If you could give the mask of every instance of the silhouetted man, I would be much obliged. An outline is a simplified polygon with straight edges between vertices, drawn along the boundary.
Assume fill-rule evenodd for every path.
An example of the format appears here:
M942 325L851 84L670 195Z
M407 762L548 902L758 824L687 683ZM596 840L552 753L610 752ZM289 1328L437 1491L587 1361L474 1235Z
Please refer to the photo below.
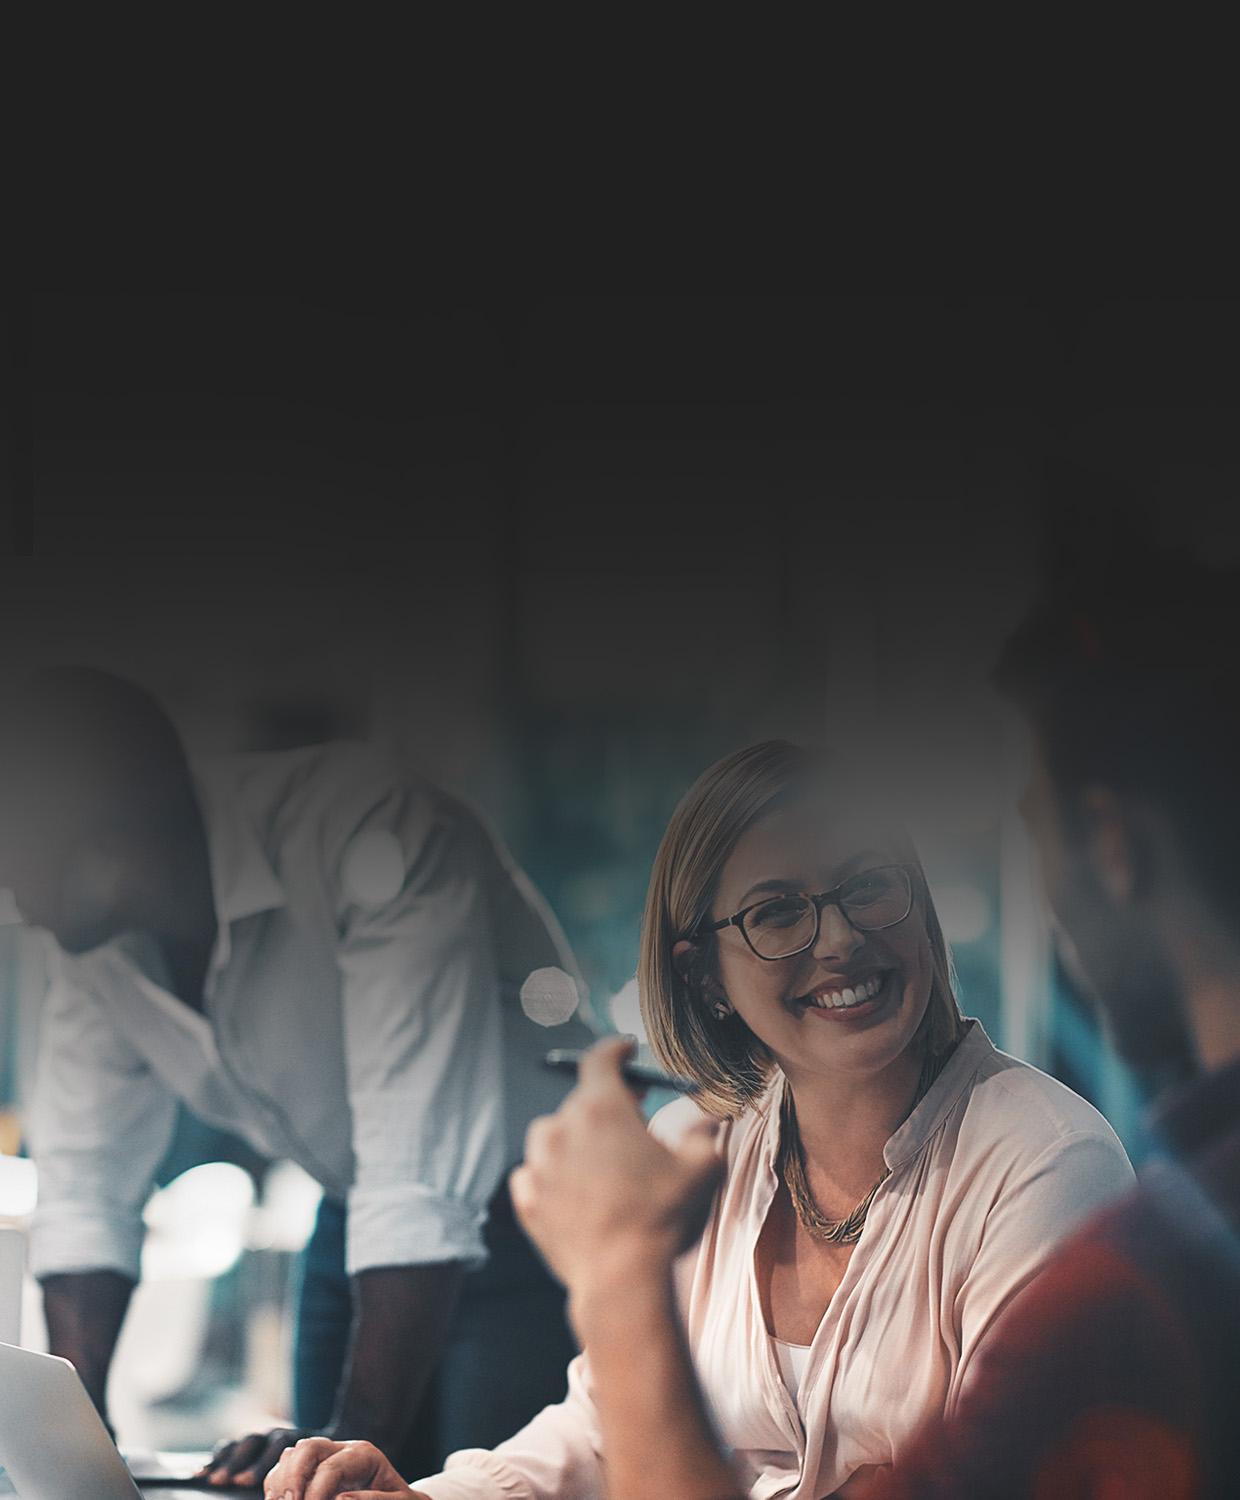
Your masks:
M513 1224L502 1181L531 1115L560 1097L540 1061L547 1035L523 1016L515 991L533 970L573 967L554 920L475 815L443 792L400 773L379 751L355 743L226 758L191 768L171 721L149 694L104 673L69 668L41 676L7 710L0 735L0 885L9 885L25 918L57 939L61 963L46 1006L30 1138L41 1184L30 1258L42 1285L52 1350L71 1359L102 1410L111 1355L139 1269L143 1205L170 1138L178 1097L203 1119L238 1133L265 1155L297 1161L325 1190L301 1291L295 1382L301 1428L386 1440L422 1469L433 1452L498 1440L561 1391L571 1349L552 1287ZM299 1431L283 1429L225 1445L212 1474L260 1478ZM561 1029L570 1043L589 1037L577 1020ZM576 984L566 977L565 1021L576 1005ZM521 1357L497 1362L493 1352L516 1346Z

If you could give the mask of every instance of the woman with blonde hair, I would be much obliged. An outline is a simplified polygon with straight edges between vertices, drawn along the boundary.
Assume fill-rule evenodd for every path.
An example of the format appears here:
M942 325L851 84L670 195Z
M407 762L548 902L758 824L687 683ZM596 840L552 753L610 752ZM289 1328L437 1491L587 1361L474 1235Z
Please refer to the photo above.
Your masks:
M676 809L655 860L643 923L639 976L644 1025L661 1064L695 1082L697 1093L658 1112L651 1130L670 1145L707 1118L715 1121L724 1176L701 1239L678 1263L678 1313L719 1433L757 1499L821 1500L892 1464L924 1419L951 1411L995 1322L1064 1235L1133 1180L1122 1146L1099 1113L1061 1084L995 1049L978 1022L960 1016L948 952L920 862L907 836L877 812L861 781L824 752L773 740L727 756L699 779ZM495 1450L455 1453L442 1474L413 1482L413 1494L431 1500L585 1500L603 1495L605 1454L591 1392L588 1319L572 1308L587 1347L570 1369L569 1395ZM348 1493L409 1495L409 1488L370 1444L308 1439L289 1452L267 1481L270 1496L317 1500ZM557 1127L553 1120L532 1126L527 1150L533 1164Z

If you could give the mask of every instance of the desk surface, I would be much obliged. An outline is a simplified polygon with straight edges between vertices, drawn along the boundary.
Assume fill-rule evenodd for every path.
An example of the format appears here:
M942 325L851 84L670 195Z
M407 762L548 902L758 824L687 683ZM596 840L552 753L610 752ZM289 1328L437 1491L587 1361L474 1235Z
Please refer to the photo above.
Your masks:
M138 1488L145 1500L202 1500L206 1496L219 1496L226 1500L261 1500L262 1490L232 1488L222 1489L211 1486L188 1486L163 1483L139 1484ZM0 1496L8 1500L17 1500L16 1493L8 1479L0 1476Z
M248 1500L253 1500L262 1494L261 1490L228 1488L222 1489L211 1486L184 1487L165 1484L138 1485L145 1500L203 1500L203 1497L212 1495L224 1497L224 1500L238 1500L244 1496Z
M143 1449L124 1449L125 1456L140 1474L165 1473L170 1477L156 1482L138 1480L138 1488L145 1500L191 1500L202 1500L206 1496L217 1495L233 1500L245 1495L250 1500L261 1500L261 1488L244 1489L237 1487L218 1489L212 1486L170 1482L181 1476L196 1472L210 1457L210 1450L198 1450L183 1452L154 1452Z
M228 1488L224 1489L208 1486L187 1487L164 1484L138 1485L145 1500L203 1500L204 1496L214 1495L224 1497L224 1500L239 1500L243 1496L250 1500L262 1494L261 1490Z

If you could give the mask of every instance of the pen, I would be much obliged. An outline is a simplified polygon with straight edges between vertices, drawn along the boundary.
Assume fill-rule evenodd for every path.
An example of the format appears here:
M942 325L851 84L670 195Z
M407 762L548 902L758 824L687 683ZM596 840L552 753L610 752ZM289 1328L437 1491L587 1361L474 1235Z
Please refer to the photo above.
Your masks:
M626 1082L636 1089L662 1089L684 1094L693 1094L699 1091L699 1086L690 1079L665 1073L655 1067L633 1062L625 1062L621 1067L621 1072ZM576 1076L583 1053L573 1049L554 1049L545 1056L544 1065L551 1069Z

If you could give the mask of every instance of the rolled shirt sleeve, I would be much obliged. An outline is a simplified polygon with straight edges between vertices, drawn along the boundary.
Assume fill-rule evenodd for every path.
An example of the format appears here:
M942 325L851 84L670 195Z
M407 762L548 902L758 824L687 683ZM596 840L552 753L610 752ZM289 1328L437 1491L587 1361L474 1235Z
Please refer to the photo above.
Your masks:
M347 1269L351 1275L369 1268L459 1260L476 1265L485 1258L482 1233L489 1201L506 1164L503 1035L492 915L477 843L482 831L449 801L416 791L397 791L354 832L342 859L340 960L347 1078L353 1132L354 1180L348 1196Z
M38 1279L57 1273L109 1269L138 1280L143 1236L143 1212L156 1169L170 1145L176 1117L176 1102L105 1013L101 1001L69 975L65 962L57 954L41 1021L38 1059L29 1127L30 1149L38 1170L38 1200L30 1235L30 1269Z

